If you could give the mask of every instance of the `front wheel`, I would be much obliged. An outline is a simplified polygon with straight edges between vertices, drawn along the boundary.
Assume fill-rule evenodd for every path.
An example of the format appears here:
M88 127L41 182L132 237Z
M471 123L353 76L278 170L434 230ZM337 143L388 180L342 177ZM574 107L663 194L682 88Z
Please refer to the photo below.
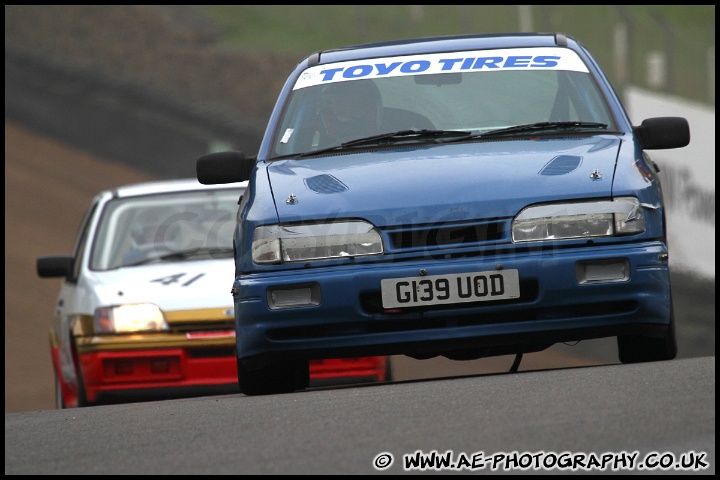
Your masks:
M671 314L670 322L665 335L659 338L646 337L637 335L626 335L617 337L617 341L619 357L620 362L624 364L631 363L647 362L671 360L675 358L677 354L677 347L675 327L674 314Z
M70 393L69 402L70 407L66 401L63 391L63 385L59 377L55 374L55 405L57 409L63 409L74 407L85 407L89 406L86 396L82 378L78 372L77 377L77 389L75 393Z
M298 390L305 390L309 384L309 362L305 360L284 361L254 370L248 370L238 358L237 364L238 368L238 382L241 393L249 396L288 393Z
M393 380L393 374L392 365L390 357L388 357L386 361L385 375L384 382L392 382Z
M56 409L65 409L66 407L65 403L62 389L62 385L59 379L56 374L55 379L55 403Z

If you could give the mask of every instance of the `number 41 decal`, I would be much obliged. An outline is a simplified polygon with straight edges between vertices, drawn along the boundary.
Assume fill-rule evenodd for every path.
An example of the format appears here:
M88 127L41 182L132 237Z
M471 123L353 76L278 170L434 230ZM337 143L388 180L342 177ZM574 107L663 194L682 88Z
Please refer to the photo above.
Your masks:
M165 286L180 282L182 277L188 275L184 273L176 274L152 280L150 282L156 282L160 283ZM188 286L206 274L202 273L182 283L182 287Z

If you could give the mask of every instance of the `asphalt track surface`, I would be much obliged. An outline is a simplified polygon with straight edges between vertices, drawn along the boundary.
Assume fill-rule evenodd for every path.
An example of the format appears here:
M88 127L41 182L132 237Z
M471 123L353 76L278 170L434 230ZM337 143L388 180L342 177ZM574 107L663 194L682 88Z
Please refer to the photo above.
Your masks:
M252 398L240 394L87 408L13 414L5 415L5 474L232 474L339 474L420 473L404 469L403 455L449 453L455 465L463 455L478 467L461 473L560 474L596 473L645 474L715 474L715 357L707 357L642 364L587 367L338 387ZM666 468L642 469L638 462L662 460L674 465L683 459L698 461L699 469ZM558 469L560 456L582 462L582 469ZM489 462L481 468L480 459L501 459L496 471ZM450 468L437 468L427 473L454 473ZM542 462L536 469L532 459ZM595 468L590 457L600 462Z

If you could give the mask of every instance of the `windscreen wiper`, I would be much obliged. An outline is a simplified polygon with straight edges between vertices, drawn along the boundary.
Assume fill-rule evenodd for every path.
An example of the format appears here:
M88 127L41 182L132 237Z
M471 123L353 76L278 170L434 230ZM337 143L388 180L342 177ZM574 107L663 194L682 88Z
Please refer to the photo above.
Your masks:
M519 134L525 134L539 132L576 130L595 129L607 129L608 125L604 123L595 122L573 121L563 121L561 122L539 122L508 127L475 134L459 138L437 139L435 143L448 143L465 140Z
M469 131L451 130L409 129L375 135L361 138L345 142L339 145L325 148L318 150L305 152L297 156L302 157L311 156L324 153L363 146L368 146L376 144L382 144L393 143L397 141L420 140L426 140L431 139L436 140L440 138L466 138L473 133Z
M159 261L178 260L200 257L225 258L229 257L233 255L233 249L230 247L215 247L211 248L207 247L200 247L191 249L176 251L150 256L135 262L130 263L122 266L136 266L143 265Z

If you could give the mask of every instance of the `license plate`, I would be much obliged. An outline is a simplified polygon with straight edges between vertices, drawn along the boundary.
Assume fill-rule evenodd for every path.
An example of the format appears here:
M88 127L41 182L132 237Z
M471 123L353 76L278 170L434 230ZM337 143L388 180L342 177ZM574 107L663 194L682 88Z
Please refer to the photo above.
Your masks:
M502 300L519 298L520 294L518 270L496 270L492 271L429 276L424 276L388 279L381 280L382 302L384 308L411 307L429 305L453 304L471 302Z

